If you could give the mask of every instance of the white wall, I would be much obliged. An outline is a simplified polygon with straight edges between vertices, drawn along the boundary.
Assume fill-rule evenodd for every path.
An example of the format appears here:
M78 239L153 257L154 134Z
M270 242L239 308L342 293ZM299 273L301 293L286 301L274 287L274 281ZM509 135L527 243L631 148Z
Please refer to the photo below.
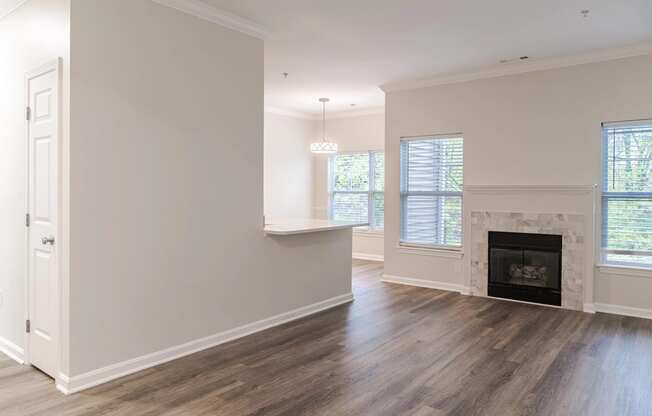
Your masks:
M198 339L317 302L351 292L350 230L274 238L263 236L263 42L145 0L72 0L71 138L70 241L70 376L75 377L93 370Z
M264 177L265 190L264 211L268 222L280 219L306 219L312 217L313 179L312 181L313 159L309 149L310 144L315 138L315 125L314 121L266 112L264 118L264 158L265 162Z
M68 13L69 5L67 0L31 0L5 18L0 21L0 127L0 256L0 346L9 343L22 354L25 345L24 336L26 264L26 233L25 226L27 171L27 159L25 109L26 103L25 76L27 72L59 57L64 57L64 75L68 70L67 59L69 47ZM64 92L67 88L67 76L64 76ZM63 104L62 112L67 112L67 104ZM68 130L65 122L64 129Z
M383 150L385 137L385 114L374 114L361 116L336 118L327 120L327 136L338 143L340 152L350 152L376 150ZM313 212L316 218L328 218L328 171L327 156L314 155L314 185ZM363 232L355 230L353 238L353 252L357 255L367 256L379 259L383 258L384 245L382 232ZM321 129L321 123L317 129Z
M638 57L434 87L388 93L386 99L387 128L386 145L386 188L385 269L387 274L465 286L464 269L468 265L462 259L433 253L416 253L398 248L399 232L399 142L401 137L462 132L465 140L465 185L586 185L600 183L601 122L606 121L652 118L652 56ZM485 209L539 212L575 211L587 215L591 221L592 201L580 196L548 195L471 195L465 192L465 218L471 210ZM612 294L608 287L614 283L607 276L600 276L596 281L597 302L605 301ZM593 230L587 225L586 235L591 237L587 251L587 271L593 272ZM643 303L639 297L636 305L652 309L652 297ZM629 304L633 299L623 294L615 301ZM638 285L645 287L648 292L652 291L652 279ZM589 293L585 299L593 298L593 293Z

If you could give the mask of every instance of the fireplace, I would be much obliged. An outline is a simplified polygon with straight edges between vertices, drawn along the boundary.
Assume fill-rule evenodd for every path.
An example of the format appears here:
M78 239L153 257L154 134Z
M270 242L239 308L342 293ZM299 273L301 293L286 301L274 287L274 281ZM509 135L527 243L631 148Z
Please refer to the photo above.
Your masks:
M562 254L562 235L501 232L489 231L488 240L489 255L488 274L488 295L496 297L554 305L561 306L561 276Z

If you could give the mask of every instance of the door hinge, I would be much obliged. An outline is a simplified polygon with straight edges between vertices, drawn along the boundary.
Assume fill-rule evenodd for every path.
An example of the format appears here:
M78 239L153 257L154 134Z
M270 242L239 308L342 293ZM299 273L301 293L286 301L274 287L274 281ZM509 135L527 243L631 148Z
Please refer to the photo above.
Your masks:
M26 218L25 223L26 227L30 227L31 223L30 213L26 213Z
M26 333L30 333L31 331L31 322L28 318L28 320L26 320Z
M31 120L31 109L28 105L28 107L26 107L26 120L29 121Z

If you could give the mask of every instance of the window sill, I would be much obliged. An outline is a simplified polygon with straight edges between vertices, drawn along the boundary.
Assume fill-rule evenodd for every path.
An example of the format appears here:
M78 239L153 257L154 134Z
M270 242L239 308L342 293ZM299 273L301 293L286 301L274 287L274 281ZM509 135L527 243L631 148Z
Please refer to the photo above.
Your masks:
M366 227L362 227L360 228L354 228L353 230L353 234L356 235L365 237L376 238L384 238L384 232L383 230L375 229L371 229Z
M635 277L652 278L652 268L640 267L628 266L605 264L600 264L596 266L598 270L602 273L614 275Z
M400 243L397 246L398 252L404 254L420 255L425 256L445 258L462 259L464 255L463 251L463 247L446 249L446 248L423 245Z

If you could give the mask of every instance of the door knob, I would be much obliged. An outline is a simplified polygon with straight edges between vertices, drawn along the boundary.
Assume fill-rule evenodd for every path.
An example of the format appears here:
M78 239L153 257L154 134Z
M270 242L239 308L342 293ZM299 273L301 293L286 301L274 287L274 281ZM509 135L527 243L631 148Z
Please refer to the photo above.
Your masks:
M50 236L48 237L42 237L42 239L41 240L43 245L48 245L46 244L54 245L55 241L55 240L54 236Z

